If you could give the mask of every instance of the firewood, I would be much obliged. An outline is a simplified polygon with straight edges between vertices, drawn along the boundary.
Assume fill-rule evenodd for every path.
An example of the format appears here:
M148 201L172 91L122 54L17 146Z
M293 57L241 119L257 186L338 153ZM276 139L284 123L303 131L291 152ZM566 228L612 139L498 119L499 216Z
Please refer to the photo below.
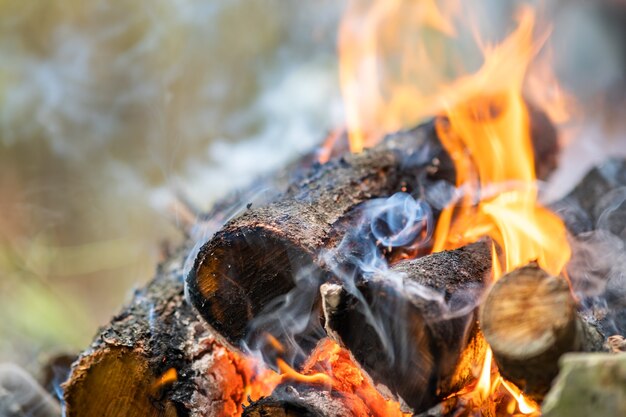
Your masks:
M617 224L611 219L604 219L601 225L597 223L608 207L620 202L619 195L612 195L626 186L626 160L618 158L609 158L591 169L566 197L550 205L550 209L562 217L568 229L573 235L577 235L594 230L599 226L610 231L614 227L620 231L625 227L623 213L618 220L622 220ZM625 211L623 204L617 204L613 209L621 213ZM625 241L626 236L620 236L620 233L615 233Z
M424 411L445 397L458 391L472 376L456 372L464 351L473 349L480 350L476 321L476 305L491 271L491 247L489 243L481 241L456 250L436 253L420 258L398 263L385 275L360 278L356 284L356 291L340 282L325 283L321 288L327 332L351 352L355 359L376 382L383 384L403 399L416 412ZM467 357L481 360L481 355L466 352ZM395 282L388 277L392 275L398 277Z
M535 262L507 274L497 281L490 290L481 310L480 318L481 328L492 349L494 358L503 377L514 383L530 397L540 402L549 389L553 380L558 373L559 358L565 353L579 351L601 351L605 340L597 325L578 312L568 284L564 278L551 276L540 268Z
M405 132L390 135L378 145L359 154L336 158L312 171L309 177L293 187L274 204L250 210L230 222L203 247L187 280L191 301L211 326L229 343L236 347L248 336L250 322L267 308L269 303L293 289L295 276L304 268L311 279L322 281L328 271L317 258L320 250L332 247L355 222L345 221L353 209L363 202L376 197L387 197L403 189L428 201L428 191L433 182L440 181L454 182L455 173L451 160L439 142L432 121ZM531 106L531 131L537 160L536 171L542 179L554 169L558 152L556 131L544 114Z
M100 415L111 417L136 417L153 416L164 417L197 416L223 417L235 415L245 397L244 386L251 376L231 353L213 339L210 331L191 306L184 302L182 272L181 267L186 251L179 251L177 255L160 267L156 278L145 288L138 291L130 305L100 332L91 346L73 366L72 373L63 386L66 417L88 417Z
M239 355L231 352L216 340L211 330L184 297L184 264L195 243L194 238L188 235L187 241L167 260L158 267L156 277L143 288L136 291L132 300L124 309L99 331L92 344L75 362L68 379L63 384L66 417L90 417L100 415L111 417L183 417L222 417L238 415L245 398L245 387L252 382L254 375ZM213 209L198 219L198 225L215 228L234 214L239 206L259 189L267 190L265 199L270 199L284 192L292 178L301 178L303 173L314 161L311 153L296 161L284 172L258 180L244 190L232 193L216 203Z
M166 417L177 416L212 416L237 415L245 395L243 388L254 378L239 355L234 353L216 339L213 330L184 299L183 264L197 242L189 235L187 242L159 267L156 278L145 287L137 291L128 306L99 331L93 343L77 360L69 377L63 386L66 415L72 417L103 415L115 417L152 416ZM309 155L275 177L268 178L273 183L268 186L266 180L242 193L237 193L217 204L215 209L199 217L199 222L213 229L236 214L246 204L257 189L271 189L258 204L268 204L278 196L315 195L316 191L310 188L323 184L322 177L334 175L334 170L346 169L345 164L358 156L350 156L320 167L313 163L314 158ZM453 175L442 159L438 171L429 170L425 176L430 180ZM374 173L369 177L364 171L361 178L369 185L380 174ZM357 182L351 185L357 188L364 186ZM399 146L394 150L400 153L403 148ZM302 187L309 188L310 192L306 194ZM371 196L364 191L363 199ZM300 208L307 205L300 202Z
M334 159L312 171L309 177L290 189L281 199L270 205L249 210L229 223L203 247L187 280L191 301L208 323L231 344L237 347L246 334L248 325L271 301L295 288L294 277L305 268L311 279L321 279L323 273L314 260L321 249L330 245L331 234L342 235L341 231L334 230L334 226L357 205L372 198L389 196L401 190L416 191L427 177L453 177L453 172L448 169L439 170L446 155L435 134L434 123L428 123L410 131L390 135L379 145L358 154L350 154Z

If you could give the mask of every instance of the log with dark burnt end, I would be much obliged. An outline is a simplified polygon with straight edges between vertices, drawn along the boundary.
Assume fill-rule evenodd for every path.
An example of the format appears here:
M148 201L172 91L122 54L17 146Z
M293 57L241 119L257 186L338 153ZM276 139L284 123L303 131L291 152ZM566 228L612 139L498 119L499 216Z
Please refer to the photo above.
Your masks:
M455 176L452 162L436 136L435 124L445 119L437 119L410 130L390 135L378 145L359 154L342 156L312 170L307 178L295 184L274 203L249 210L230 222L203 247L187 280L191 302L212 327L230 344L236 347L252 332L248 325L262 313L267 314L273 301L293 290L299 273L305 274L317 283L321 283L328 274L328 266L318 258L320 251L334 247L354 225L360 204L377 197L388 197L399 191L409 192L415 199L422 199L433 206L434 221L443 205L441 191L434 193L443 184L453 185ZM532 109L531 116L533 142L537 156L536 173L543 179L554 169L558 151L556 131L542 111ZM253 329L262 333L266 328Z
M451 162L437 139L433 121L409 131L391 135L381 144L360 154L334 157L325 165L312 164L309 155L271 180L273 190L259 208L250 208L230 222L200 251L193 270L187 279L190 297L200 316L184 298L184 262L195 241L194 236L159 267L157 277L144 289L137 291L130 305L101 331L89 349L80 356L63 388L67 416L88 416L102 412L108 416L216 416L237 415L248 394L268 395L279 379L273 371L259 372L253 363L231 348L244 338L249 322L273 300L293 289L295 276L299 268L313 266L313 292L319 295L319 285L329 274L328 265L315 258L321 249L336 246L348 230L359 220L359 208L375 197L387 197L398 191L410 192L416 198L428 199L437 184L453 184L454 174ZM451 326L431 323L438 307L415 299L405 305L415 332L415 348L408 352L390 351L417 367L401 375L416 382L408 384L393 383L392 372L399 369L397 365L386 370L374 363L382 353L365 353L369 347L379 348L380 340L366 331L362 337L340 339L354 352L348 354L365 364L376 384L386 384L417 408L429 404L462 384L470 375L454 373L460 351L476 334L473 307L461 313L459 293L471 290L471 298L479 294L490 266L489 248L484 242L457 251L432 255L418 260L400 262L391 269L394 273L407 275L414 286L443 294L443 302L449 305L457 316L450 318ZM212 213L199 217L213 228L234 215L248 192L217 204ZM404 301L396 289L381 282L369 288L371 297L384 294L399 307ZM320 393L303 384L297 397L308 396L322 402L344 401L352 395L346 391L339 400L334 395ZM299 402L285 397L276 402L274 397L258 403L264 408ZM554 130L549 130L541 152L556 152ZM321 317L321 302L316 302L307 313L314 322ZM432 361L418 360L417 351L431 355ZM545 173L553 169L553 158L546 158L550 165L540 166ZM339 316L327 315L329 330ZM352 311L354 323L361 325L362 317ZM417 333L428 328L428 337L420 338ZM259 406L256 402L246 412L251 415ZM322 335L310 339L311 349Z
M478 242L457 250L435 253L418 259L399 262L382 276L363 277L358 280L354 289L339 282L323 284L322 289L326 326L330 334L350 350L360 365L377 381L387 386L416 411L422 411L459 390L473 375L456 372L466 347L475 345L478 332L476 310L477 301L489 281L491 265L491 245L486 242ZM480 361L480 355L473 356Z
M360 154L346 155L314 168L306 179L294 185L275 203L249 210L226 225L202 249L187 281L191 301L208 323L232 345L237 346L245 338L249 323L264 311L272 301L295 288L295 277L304 272L314 280L321 280L324 273L315 259L320 250L333 246L332 237L344 234L336 227L349 227L341 219L361 203L376 197L386 197L401 191L420 194L427 181L453 180L454 173L445 152L436 137L434 123L429 123L407 132L390 135L379 145Z
M70 378L63 386L67 417L87 416L128 417L159 416L168 417L188 415L195 416L227 416L236 415L247 395L246 388L253 383L254 374L252 369L242 357L230 352L216 341L210 330L183 299L182 266L187 250L181 250L159 268L157 277L145 288L137 292L131 304L101 331L91 346L74 365Z

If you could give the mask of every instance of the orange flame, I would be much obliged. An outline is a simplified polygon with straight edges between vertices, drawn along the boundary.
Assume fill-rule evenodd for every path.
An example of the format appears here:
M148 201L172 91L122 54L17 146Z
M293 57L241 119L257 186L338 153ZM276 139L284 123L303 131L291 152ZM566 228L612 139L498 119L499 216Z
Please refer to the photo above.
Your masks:
M535 413L539 411L539 406L531 400L524 397L520 390L514 385L508 382L500 377L500 382L505 388L513 397L517 402L518 407L519 411L523 414L531 414Z
M547 31L537 36L535 11L527 7L521 9L516 30L497 46L490 46L477 39L484 56L482 66L474 73L463 72L463 68L453 68L463 74L450 82L447 77L452 59L440 51L448 51L452 44L446 41L458 32L454 19L461 9L459 0L409 2L398 0L374 1L374 6L366 7L354 0L342 23L339 40L340 77L346 110L346 120L352 152L375 143L384 132L409 126L428 116L440 115L437 124L437 135L454 161L461 198L441 213L435 232L434 251L456 248L488 235L493 241L493 279L533 260L552 275L560 275L571 254L564 225L557 216L539 205L529 114L523 93L557 122L563 122L568 116L569 101L556 82L548 64L549 55L531 65L548 37ZM502 384L517 401L517 407L523 414L536 411L513 385L492 374L492 356L489 348L475 389L480 398L486 399ZM495 252L495 244L501 251L501 257Z
M157 378L152 387L155 390L159 389L163 387L171 384L177 381L178 377L177 372L175 368L170 368Z
M456 34L453 18L459 11L460 0L423 0L419 1L385 0L370 2L355 0L350 2L340 26L338 47L339 53L339 73L351 150L357 152L374 144L383 134L416 122L434 112L427 103L434 103L426 89L441 85L446 78L440 70L447 57L443 54L445 39L436 38L438 33L448 36ZM416 46L413 40L422 35L429 36L438 53L430 54L431 49L423 42ZM443 3L445 8L439 8L438 3Z
M240 366L248 379L247 389L245 397L249 396L253 399L269 395L281 383L299 382L311 386L316 386L323 390L334 391L341 393L343 399L355 415L366 417L409 417L411 413L403 413L399 403L383 397L352 359L349 352L330 339L326 338L320 341L303 366L301 372L294 369L281 358L277 358L278 373L266 368L261 367L251 358L245 358ZM269 343L279 354L284 351L282 344L275 338L268 334L267 339Z
M409 417L411 413L402 413L400 404L382 396L371 382L366 377L352 359L349 352L330 339L326 338L319 343L303 367L303 375L318 375L323 374L327 375L331 384L330 388L344 394L349 401L353 410L363 410L362 414L355 411L355 415L378 417Z

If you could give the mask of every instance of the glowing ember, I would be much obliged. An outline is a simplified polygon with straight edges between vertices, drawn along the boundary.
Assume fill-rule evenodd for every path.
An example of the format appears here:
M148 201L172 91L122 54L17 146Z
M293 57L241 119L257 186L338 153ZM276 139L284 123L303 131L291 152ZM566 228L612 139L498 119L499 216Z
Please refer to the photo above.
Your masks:
M301 372L294 369L281 359L277 359L278 373L265 368L259 368L254 360L245 358L246 375L254 375L248 385L248 394L253 400L268 395L281 383L299 383L316 386L323 390L336 391L344 394L344 400L348 402L355 414L370 417L407 417L412 414L402 412L399 403L383 397L352 360L348 351L342 348L330 339L323 339L318 344L305 363ZM283 345L270 335L266 338L279 354L283 350Z
M329 375L332 389L347 394L351 394L362 403L362 407L358 407L361 404L355 404L356 407L369 411L363 415L378 417L407 417L412 414L402 412L398 403L384 398L362 372L351 358L349 352L338 345L330 339L325 339L320 342L307 361L303 368L303 375L318 375L322 373Z
M170 368L165 372L157 379L153 385L153 389L156 390L176 382L178 378L176 368Z

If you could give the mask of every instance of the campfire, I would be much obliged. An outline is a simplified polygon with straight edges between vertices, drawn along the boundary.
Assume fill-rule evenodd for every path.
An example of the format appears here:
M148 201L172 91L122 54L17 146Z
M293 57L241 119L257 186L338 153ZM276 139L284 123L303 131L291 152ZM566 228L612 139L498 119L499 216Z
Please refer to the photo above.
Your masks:
M570 195L548 205L543 202L540 184L557 168L560 149L558 124L565 120L568 103L551 73L543 50L551 32L535 10L527 6L516 11L516 27L497 45L475 39L483 54L482 65L458 77L446 80L425 43L403 52L408 61L380 67L379 60L406 47L404 26L424 28L441 40L460 36L459 2L420 1L417 15L403 15L395 1L349 6L339 32L340 78L346 105L346 129L329 135L322 150L313 151L260 183L278 192L235 213L231 208L246 202L260 185L232 194L189 228L189 241L160 266L155 280L136 293L132 302L106 326L74 365L63 387L66 416L317 416L493 416L538 415L559 371L559 359L569 352L608 351L607 338L615 334L611 306L593 303L584 289L587 281L571 267L580 261L582 243L602 215L592 195L608 194L624 184L625 164L613 160L589 173ZM429 83L429 89L389 81L383 76L392 67Z

